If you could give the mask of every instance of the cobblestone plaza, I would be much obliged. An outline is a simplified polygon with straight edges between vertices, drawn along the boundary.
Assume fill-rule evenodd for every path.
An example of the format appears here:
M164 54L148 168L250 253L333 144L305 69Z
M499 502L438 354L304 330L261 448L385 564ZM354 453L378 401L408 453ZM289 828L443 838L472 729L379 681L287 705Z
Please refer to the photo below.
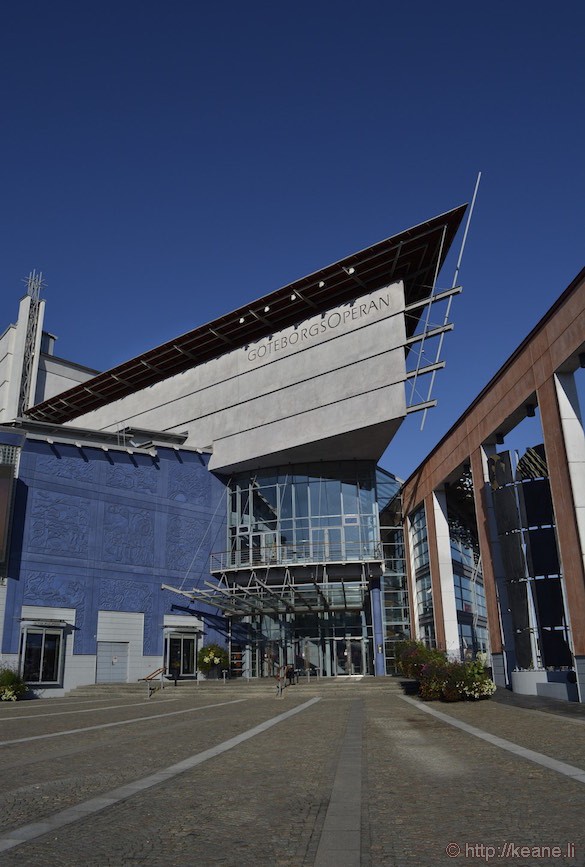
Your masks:
M585 864L585 719L581 705L539 698L520 698L500 689L491 701L453 705L425 704L404 696L396 678L328 680L314 678L286 688L280 701L269 681L170 686L147 701L145 684L83 688L62 699L1 704L0 715L2 761L0 858L3 865L185 865L250 865L292 867L462 864Z

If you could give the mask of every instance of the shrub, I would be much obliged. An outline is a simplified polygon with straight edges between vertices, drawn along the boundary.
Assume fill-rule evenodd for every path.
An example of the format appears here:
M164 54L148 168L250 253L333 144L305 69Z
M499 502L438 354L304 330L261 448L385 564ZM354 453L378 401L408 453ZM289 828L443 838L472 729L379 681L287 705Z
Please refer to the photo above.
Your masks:
M0 700L7 701L16 701L25 694L27 690L27 686L23 679L16 670L8 666L2 666L0 669Z
M424 700L437 700L442 698L445 687L448 680L450 664L445 658L441 658L425 663L422 667L420 676L419 693Z
M496 688L485 667L485 654L479 654L476 660L465 662L447 660L443 652L429 649L419 641L404 641L397 648L397 657L400 669L404 675L419 681L419 695L424 701L439 700L452 702L466 700L476 700L489 697L494 693Z
M423 666L430 664L439 664L445 661L445 654L440 651L429 649L422 642L411 640L397 643L396 648L396 656L400 671L407 677L420 680Z

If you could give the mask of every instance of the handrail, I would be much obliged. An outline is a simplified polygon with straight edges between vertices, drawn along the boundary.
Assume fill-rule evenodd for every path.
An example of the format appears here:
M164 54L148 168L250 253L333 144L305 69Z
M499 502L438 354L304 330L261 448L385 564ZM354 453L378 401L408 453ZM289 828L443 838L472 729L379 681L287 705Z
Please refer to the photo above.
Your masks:
M150 699L152 695L156 690L156 687L153 682L155 678L160 677L160 690L164 689L164 681L163 676L166 672L166 669L163 665L143 678L139 678L139 682L143 681L147 683L148 693L148 699Z
M348 541L324 544L303 542L296 545L265 545L243 551L211 552L210 563L212 573L232 569L267 568L271 567L328 563L351 563L367 561L374 562L383 560L382 543L378 540L356 542Z
M166 672L166 667L160 667L154 671L150 674L144 677L139 679L139 681L147 681L147 682L152 680L156 677Z

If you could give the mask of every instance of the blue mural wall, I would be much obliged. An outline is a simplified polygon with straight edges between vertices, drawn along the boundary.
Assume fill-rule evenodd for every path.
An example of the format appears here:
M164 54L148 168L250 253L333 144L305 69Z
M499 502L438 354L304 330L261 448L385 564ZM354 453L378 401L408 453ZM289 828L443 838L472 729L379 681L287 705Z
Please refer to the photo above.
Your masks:
M144 655L160 655L163 651L163 614L172 613L205 615L207 640L217 640L222 631L223 619L214 608L204 613L200 606L190 605L188 599L160 589L162 583L189 589L209 579L209 554L225 548L225 483L207 470L209 455L158 447L156 456L91 447L27 440L21 454L12 525L6 617L2 653L18 653L21 605L76 608L74 654L96 654L97 610L144 612Z

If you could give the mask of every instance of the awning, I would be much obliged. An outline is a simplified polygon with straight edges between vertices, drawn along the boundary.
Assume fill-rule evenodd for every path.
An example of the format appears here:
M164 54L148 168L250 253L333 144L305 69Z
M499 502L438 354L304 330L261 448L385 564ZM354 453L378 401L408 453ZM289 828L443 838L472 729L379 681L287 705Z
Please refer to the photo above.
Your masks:
M267 585L253 574L246 586L222 580L217 586L205 581L209 589L195 588L188 590L183 590L162 584L162 588L184 596L195 602L221 609L227 616L242 617L254 615L275 615L321 613L332 611L363 610L369 583L364 578L350 581L339 580L327 582L289 580L284 583Z

